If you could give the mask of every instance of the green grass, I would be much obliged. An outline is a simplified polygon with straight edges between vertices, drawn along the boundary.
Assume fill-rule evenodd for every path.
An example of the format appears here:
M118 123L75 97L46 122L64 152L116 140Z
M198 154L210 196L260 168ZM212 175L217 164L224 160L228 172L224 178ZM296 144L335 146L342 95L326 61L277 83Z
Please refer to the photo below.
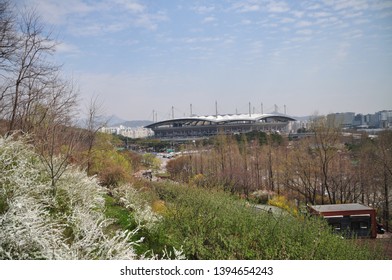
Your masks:
M114 198L106 194L105 199L105 216L113 221L111 225L107 229L110 235L110 231L113 233L118 230L127 230L131 231L135 230L138 226L133 216L133 212L124 207ZM159 240L161 238L150 231L144 228L140 228L130 241L138 241L142 240L135 249L138 255L147 257L151 256L157 252L162 253L165 248L165 244L162 243L165 241Z
M136 228L136 224L134 220L131 212L117 203L117 201L112 197L106 194L105 199L105 216L111 219L115 222L112 225L112 229L132 230Z

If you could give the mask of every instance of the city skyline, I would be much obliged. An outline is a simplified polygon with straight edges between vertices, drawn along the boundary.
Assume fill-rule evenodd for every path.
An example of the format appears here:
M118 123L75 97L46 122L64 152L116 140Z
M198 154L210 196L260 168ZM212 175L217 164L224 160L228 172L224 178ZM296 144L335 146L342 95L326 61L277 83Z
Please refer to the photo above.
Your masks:
M18 6L34 7L41 16L43 23L57 34L58 44L55 59L64 65L65 74L73 78L80 89L82 100L86 105L91 96L96 96L103 103L106 115L114 114L124 119L152 119L153 109L161 120L170 115L173 105L178 116L189 115L190 103L195 114L201 115L214 114L217 100L219 113L248 112L248 102L259 112L263 102L264 112L273 111L276 103L281 111L287 105L287 114L295 116L341 112L354 112L366 114L389 109L392 103L392 1L340 0L308 1L243 0L239 1L139 1L133 0L99 1L17 0Z

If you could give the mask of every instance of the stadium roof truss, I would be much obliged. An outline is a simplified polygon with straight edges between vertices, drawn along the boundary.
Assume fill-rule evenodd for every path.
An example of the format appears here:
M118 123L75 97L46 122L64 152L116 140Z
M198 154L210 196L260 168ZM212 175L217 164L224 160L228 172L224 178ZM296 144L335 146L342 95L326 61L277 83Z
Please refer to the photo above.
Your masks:
M233 115L228 115L195 116L190 117L177 118L156 122L145 127L154 130L155 137L162 138L189 138L206 137L218 134L220 131L228 134L242 133L255 130L262 131L280 130L284 129L289 121L295 121L295 119L286 115L280 114L237 114Z

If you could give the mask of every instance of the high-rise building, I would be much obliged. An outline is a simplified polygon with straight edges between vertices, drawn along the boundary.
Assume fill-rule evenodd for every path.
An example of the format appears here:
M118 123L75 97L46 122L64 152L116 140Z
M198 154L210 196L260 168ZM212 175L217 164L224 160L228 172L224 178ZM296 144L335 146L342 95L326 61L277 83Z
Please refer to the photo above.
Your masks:
M329 114L327 115L327 119L328 125L333 126L339 126L344 128L348 128L353 126L353 125L355 114L354 112L347 112L343 113L339 113Z

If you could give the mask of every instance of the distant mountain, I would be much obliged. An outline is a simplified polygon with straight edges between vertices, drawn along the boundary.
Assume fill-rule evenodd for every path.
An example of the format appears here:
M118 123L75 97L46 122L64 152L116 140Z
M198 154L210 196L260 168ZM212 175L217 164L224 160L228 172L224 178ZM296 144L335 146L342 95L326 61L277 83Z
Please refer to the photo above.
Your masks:
M143 127L152 123L154 123L152 121L144 120L133 120L131 121L123 119L115 115L110 115L112 116L105 117L101 117L104 122L106 122L106 126L111 127L116 127L121 125L125 127Z
M297 116L292 117L298 121L309 121L312 117L312 116L299 116L301 117ZM314 118L314 115L313 117Z
M121 125L127 127L143 127L153 123L152 121L144 120L133 120L131 121L125 120L115 115L110 115L112 116L101 116L97 117L95 123L100 125L104 124L104 126L109 127L117 127ZM79 119L76 124L78 127L85 128L86 126L87 120L85 119Z
M131 121L126 121L119 123L118 123L112 126L119 126L121 125L127 127L143 127L153 123L152 121L144 120L135 120Z
M115 115L110 115L112 116L103 116L101 117L106 123L107 126L117 126L122 123L127 122L127 120L122 119Z

